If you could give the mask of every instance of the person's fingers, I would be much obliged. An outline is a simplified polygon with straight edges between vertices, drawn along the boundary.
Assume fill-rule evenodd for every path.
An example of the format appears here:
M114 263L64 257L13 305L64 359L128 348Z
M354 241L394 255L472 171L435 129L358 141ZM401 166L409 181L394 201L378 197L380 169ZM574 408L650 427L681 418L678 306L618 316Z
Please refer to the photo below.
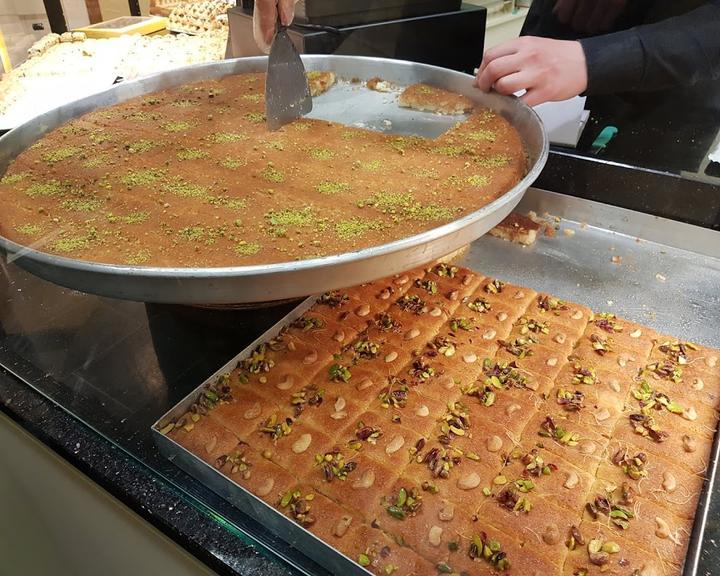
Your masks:
M543 90L538 88L532 88L520 97L523 102L532 107L550 101Z
M533 71L523 70L508 75L501 78L494 83L494 89L499 93L505 95L511 95L521 90L526 90L530 91L535 84Z
M577 0L557 0L552 12L556 15L559 22L563 24L567 24L571 21L575 11L576 10Z
M482 73L489 63L498 58L516 53L519 49L523 39L514 39L489 49L485 53L481 65L479 69L479 73Z
M276 30L277 20L278 16L276 0L256 0L254 5L253 20L253 32L255 40L257 44L263 52L268 53Z
M523 60L520 54L514 53L509 55L496 58L487 64L478 74L475 84L479 89L485 92L489 91L498 80L513 73L520 71Z
M296 0L278 0L278 9L280 17L281 22L284 26L288 26L292 23L294 16L294 9Z

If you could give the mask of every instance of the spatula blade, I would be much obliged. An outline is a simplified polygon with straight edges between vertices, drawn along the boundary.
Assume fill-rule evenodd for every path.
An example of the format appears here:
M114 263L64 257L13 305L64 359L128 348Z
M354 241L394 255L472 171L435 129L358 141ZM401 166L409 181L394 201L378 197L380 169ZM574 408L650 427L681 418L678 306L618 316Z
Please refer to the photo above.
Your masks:
M280 27L273 41L269 55L265 94L267 125L269 130L275 130L288 123L312 111L312 101L303 63L285 28Z

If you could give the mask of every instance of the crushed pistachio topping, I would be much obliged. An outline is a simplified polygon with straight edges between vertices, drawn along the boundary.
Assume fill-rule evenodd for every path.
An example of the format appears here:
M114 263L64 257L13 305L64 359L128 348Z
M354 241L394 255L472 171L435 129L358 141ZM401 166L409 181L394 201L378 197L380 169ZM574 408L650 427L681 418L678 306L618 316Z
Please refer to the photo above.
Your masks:
M210 136L211 141L217 144L232 143L247 140L248 136L244 134L235 132L220 132L214 134Z
M496 501L499 506L513 512L528 513L532 510L532 504L529 498L521 496L516 488L518 484L523 487L523 489L526 493L535 487L531 480L519 480L511 485L505 487L500 491L496 497Z
M130 212L130 213L126 215L116 215L112 213L106 213L105 216L108 222L115 223L134 224L138 224L147 221L151 215L147 212L140 211Z
M599 328L609 333L618 333L623 331L623 326L618 323L616 315L611 313L600 313L595 316L593 323Z
M386 498L386 510L390 516L399 520L404 520L408 517L415 516L422 505L422 495L418 492L416 488L409 488L401 487L398 492L394 497Z
M483 375L485 376L484 385L500 389L507 389L511 387L523 389L527 387L528 382L528 378L519 371L516 362L494 362L490 359L486 358L483 362Z
M230 375L225 373L207 385L199 395L190 407L189 412L192 414L205 415L219 404L230 402L233 398L230 382Z
M257 254L261 249L261 245L257 243L253 242L249 242L242 240L236 244L234 249L235 253L241 256L248 256Z
M496 388L489 384L483 384L476 382L468 386L462 387L460 391L469 396L478 398L480 404L486 407L490 407L495 403L496 397ZM487 380L493 380L491 378Z
M307 527L313 525L316 520L311 511L311 502L314 498L314 493L309 493L304 496L300 490L290 490L281 496L280 503L280 507L288 510L292 518L302 526Z
M256 347L248 357L239 361L238 368L243 372L254 374L267 373L275 364L274 360L269 357L269 347L265 342Z
M87 249L97 240L97 230L92 227L88 229L86 234L74 237L63 237L52 244L52 250L63 253Z
M471 301L472 302L467 302L466 306L471 310L478 313L487 313L492 309L492 305L484 298L478 297Z
M194 123L186 121L174 121L166 123L161 126L166 131L174 133L186 131L194 127L195 125Z
M128 172L121 178L121 182L128 187L146 186L154 183L163 178L165 174L164 171L155 169L145 169L141 170L132 170Z
M4 175L0 181L1 184L9 185L18 183L23 180L27 175L23 173L16 173L14 174L8 174Z
M437 294L438 290L437 283L429 279L416 279L414 283L415 286L431 294Z
M509 341L501 340L498 341L501 346L509 353L520 359L531 356L534 354L533 350L531 346L538 343L538 339L532 335L528 335L526 336L522 336Z
M645 468L647 463L647 454L640 452L633 456L628 453L627 449L620 449L615 452L611 459L614 465L619 466L627 476L634 480L639 480L642 478L647 477L648 472Z
M236 169L243 166L247 164L246 160L242 159L227 157L219 161L219 166L229 169Z
M456 333L461 330L466 331L471 331L475 328L474 323L474 319L466 317L456 317L451 319L449 327L450 327L451 332Z
M541 430L537 433L542 437L550 438L563 445L570 446L576 446L579 442L580 438L579 434L571 432L562 427L557 425L551 416L547 416L541 425Z
M434 478L448 478L452 469L461 463L461 452L449 446L438 446L430 448L424 455L421 451L425 444L423 438L421 444L420 440L414 449L416 454L416 462L426 465Z
M299 417L305 409L307 407L317 407L322 404L325 391L312 384L304 387L299 391L291 395L290 403L293 409L295 418Z
M468 553L470 558L474 560L484 560L497 570L504 571L510 568L510 562L505 552L503 552L501 544L496 540L490 539L485 532L480 532L480 534L473 536L472 541Z
M261 425L259 429L260 432L270 437L275 442L281 438L289 435L292 431L293 419L289 417L283 417L282 415L274 414L266 419Z
M379 439L383 436L383 431L378 427L366 425L361 421L357 425L355 432L355 438L358 440L354 440L349 443L349 447L355 450L360 450L362 447L362 442L366 442L370 444L375 445Z
M548 312L555 312L556 314L561 310L567 310L568 308L567 304L564 301L548 295L539 295L538 298L538 306L541 311Z
M372 161L365 162L357 161L353 163L353 166L369 172L377 172L382 166L382 162L379 160L370 160Z
M159 146L160 144L154 141L146 139L141 139L134 142L124 144L124 147L126 151L132 154L140 153L144 153L149 151Z
M383 388L379 394L378 397L383 408L404 408L407 404L409 393L409 389L404 379L401 379L391 375L388 379L389 385Z
M655 442L660 443L664 442L670 435L666 432L661 430L654 417L641 411L640 413L632 413L629 415L629 419L631 426L636 434L642 436L651 438Z
M146 249L142 249L127 256L125 262L130 265L141 265L146 263L150 261L151 257L151 252Z
M667 358L667 359L680 365L684 365L688 363L689 357L691 351L697 351L698 347L694 343L677 341L673 342L667 342L662 343L658 346L658 350L664 354Z
M324 478L326 482L331 482L335 479L343 481L347 479L347 476L355 470L357 466L356 461L347 461L339 448L336 448L323 454L317 454L315 457L315 464L322 470Z
M328 181L324 181L316 186L316 189L319 193L329 195L337 194L349 191L350 187L349 183L341 182Z
M647 365L644 372L648 372L657 376L662 379L671 381L677 384L682 382L683 367L680 365L670 360L665 360L663 361L653 362Z
M579 384L592 385L596 384L598 380L596 374L595 368L587 368L582 366L578 364L573 364L573 384Z
M54 164L71 158L81 153L82 149L78 147L71 146L69 147L58 148L41 155L41 159L48 164Z
M549 334L550 331L548 322L545 322L524 316L515 324L520 328L520 333L524 335L530 332L537 334Z
M303 316L296 319L289 325L292 327L300 330L306 332L317 329L321 329L325 327L325 322L322 318L315 316Z
M265 114L257 112L248 112L243 115L244 119L254 124L259 124L265 122L266 118Z
M617 543L610 541L605 541L599 538L594 538L589 541L587 547L588 559L591 564L601 567L601 571L603 571L605 566L610 562L610 554L617 554L621 548ZM640 570L633 570L632 576L641 576ZM586 575L587 575L587 570L583 569Z
M326 305L332 308L336 308L341 306L349 301L349 297L346 293L342 293L338 291L331 291L321 295L316 303Z
M439 354L446 357L452 357L456 352L456 345L449 338L441 336L437 336L431 342L426 345L428 349L427 354L429 357L433 357Z
M473 152L471 148L465 146L455 145L446 145L432 148L431 152L435 154L449 157L456 158L465 155L471 155Z
M352 345L354 363L356 363L360 360L370 360L377 357L380 353L380 344L367 339L360 339Z
M276 183L280 183L284 182L285 178L284 174L279 170L271 163L267 163L269 164L260 172L261 177L266 180L270 182Z
M505 167L510 163L511 159L509 156L502 154L495 154L497 155L485 156L479 156L474 158L474 162L479 166L483 168L492 169Z
M413 379L414 381L422 383L427 381L435 375L435 371L433 367L428 364L424 358L420 357L414 360L408 373Z
M392 317L389 313L384 313L377 315L374 321L375 326L382 332L398 332L402 326L400 322Z
M309 151L310 158L317 160L328 160L332 159L335 155L333 151L329 149L325 148L314 148Z
M472 140L494 142L496 138L496 132L490 130L482 129L468 132L467 137Z
M34 183L25 190L25 194L30 197L50 197L63 194L67 187L62 185L57 181L53 180L45 183Z
M471 427L468 408L461 402L449 402L446 411L440 422L440 434L437 440L444 445L449 445L455 437L463 437L467 435Z
M552 463L545 463L544 459L539 455L538 450L534 448L529 452L523 455L520 459L521 462L525 467L523 471L523 476L528 477L534 477L538 478L542 476L546 476L550 475L557 470L557 466Z
M209 153L206 151L195 148L187 148L181 150L177 152L176 156L178 160L183 161L192 160L196 160L208 157Z
M614 347L613 339L609 336L605 338L597 334L592 334L590 337L591 344L593 349L597 354L601 356L605 356L609 352L613 351Z
M620 488L615 487L607 492L605 495L597 495L593 501L586 503L586 510L595 521L602 514L606 515L613 524L624 530L629 528L629 523L635 516L632 510L635 500L635 495L633 490L628 483L623 483Z
M466 182L472 186L477 187L482 187L487 186L490 182L490 177L486 175L474 175L467 177Z
M242 96L243 101L244 100L253 103L260 103L263 99L263 95L261 94L246 94Z
M403 310L412 312L417 315L422 314L427 311L426 303L417 295L404 295L396 301L396 305L400 307Z
M443 277L454 278L459 270L459 268L450 264L444 263L440 263L434 267L432 271L438 276Z
M78 199L70 199L66 200L61 203L62 208L69 211L86 212L91 212L96 210L103 206L105 200L94 198L81 199L77 198Z
M493 279L486 283L484 287L484 292L491 294L497 294L502 293L505 286L505 283L497 279Z
M565 411L572 412L580 411L584 406L585 394L580 391L571 391L560 388L557 393L557 402Z
M371 220L354 217L336 223L335 228L335 233L340 239L347 240L360 237L369 232L383 230L386 226L381 220Z
M412 194L408 192L395 192L381 191L374 194L370 197L358 203L358 207L362 208L367 206L372 207L384 213L396 214L402 212L402 210L411 208L416 202Z
M18 226L14 229L18 232L30 236L34 236L40 233L43 229L39 226L34 224L27 224Z
M310 205L299 209L286 209L276 211L272 210L265 214L265 218L273 228L273 235L281 236L285 234L287 227L307 227L317 223L317 218L313 209Z
M639 387L632 390L633 397L639 401L641 411L645 414L650 414L652 410L660 410L665 409L674 414L683 414L684 408L676 402L671 400L666 394L658 392L652 388L646 380L642 380Z
M351 379L352 375L348 367L337 363L334 364L329 367L329 377L331 381L338 382L342 382L346 383Z

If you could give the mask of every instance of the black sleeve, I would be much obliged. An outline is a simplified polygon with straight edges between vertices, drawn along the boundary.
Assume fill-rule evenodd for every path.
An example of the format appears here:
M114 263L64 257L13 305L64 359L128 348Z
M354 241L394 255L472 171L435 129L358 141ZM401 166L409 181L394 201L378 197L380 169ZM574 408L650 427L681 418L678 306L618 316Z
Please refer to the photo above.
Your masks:
M591 95L636 91L649 91L681 86L688 86L704 81L720 79L720 0L711 0L704 5L684 14L656 23L644 25L623 31L579 40L584 48L588 71L588 87L585 94Z

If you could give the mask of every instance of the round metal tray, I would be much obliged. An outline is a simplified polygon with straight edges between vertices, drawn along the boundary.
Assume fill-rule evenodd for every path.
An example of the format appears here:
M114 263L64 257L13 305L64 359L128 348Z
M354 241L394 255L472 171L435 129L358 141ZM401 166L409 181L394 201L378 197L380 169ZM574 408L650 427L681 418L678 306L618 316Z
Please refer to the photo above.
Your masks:
M395 94L374 92L351 80L365 80L378 76L398 86L424 82L466 95L479 104L495 110L511 122L524 140L528 162L528 174L513 188L496 200L459 219L414 236L350 253L302 261L263 265L216 268L167 268L101 264L57 256L25 247L0 236L0 250L24 269L54 283L82 291L111 297L157 303L216 304L265 302L293 298L358 284L407 270L448 254L480 237L509 214L539 174L547 159L548 141L540 120L533 110L515 98L483 93L472 87L472 77L463 73L417 63L365 57L312 55L302 57L307 70L333 70L343 82L315 100L311 116L393 133L435 137L457 122L458 118L401 109L397 106ZM101 107L108 106L161 89L201 80L266 69L267 58L258 56L188 67L117 85L107 90L48 112L12 130L0 139L0 174L4 173L12 159L48 132L71 119Z

